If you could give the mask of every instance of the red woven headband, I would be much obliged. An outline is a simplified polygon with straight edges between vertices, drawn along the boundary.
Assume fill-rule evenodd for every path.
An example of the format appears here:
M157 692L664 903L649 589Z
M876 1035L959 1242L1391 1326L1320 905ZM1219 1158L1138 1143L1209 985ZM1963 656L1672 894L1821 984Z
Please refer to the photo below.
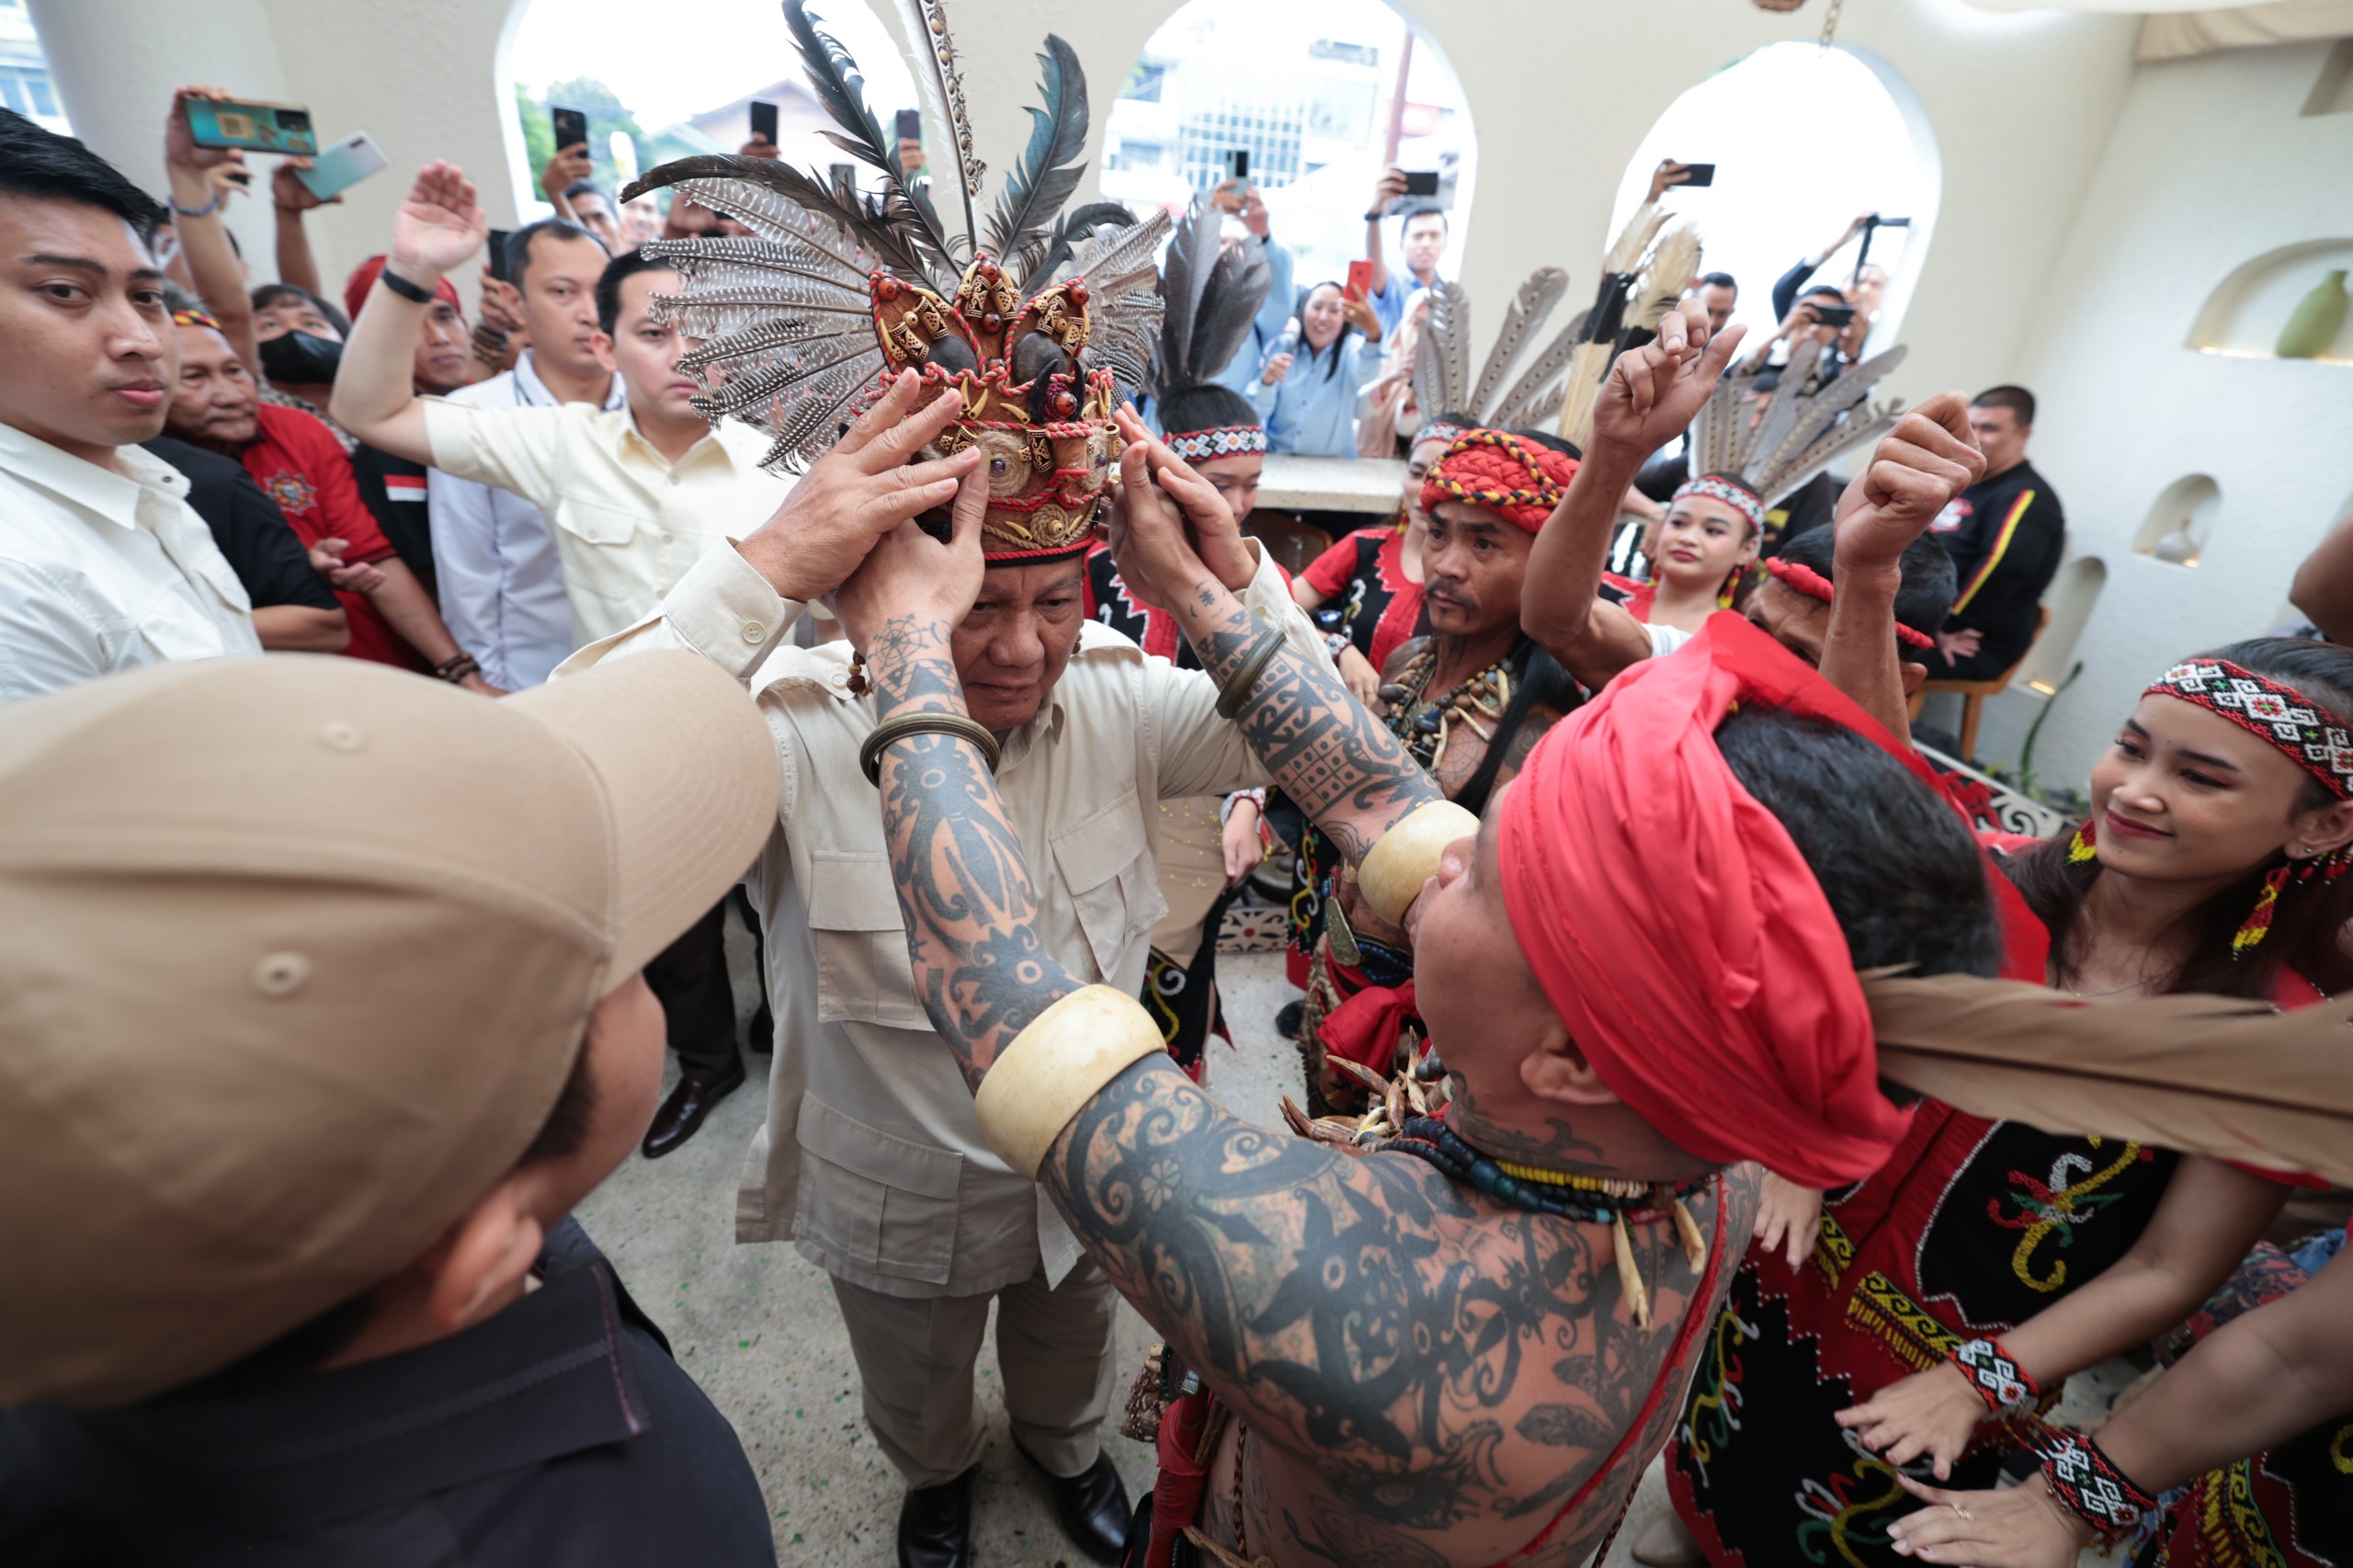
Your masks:
M1454 439L1424 482L1420 501L1427 511L1449 499L1488 510L1533 534L1559 505L1578 467L1575 458L1500 430L1473 429Z
M1792 589L1825 603L1833 602L1834 585L1812 568L1777 556L1764 562L1768 571L1775 578ZM1894 629L1899 641L1907 646L1922 650L1933 649L1936 645L1933 638L1898 621Z
M2353 799L2353 736L2326 710L2299 691L2223 660L2191 660L2173 666L2143 694L2171 696L2220 716L2267 741L2304 769L2339 800Z

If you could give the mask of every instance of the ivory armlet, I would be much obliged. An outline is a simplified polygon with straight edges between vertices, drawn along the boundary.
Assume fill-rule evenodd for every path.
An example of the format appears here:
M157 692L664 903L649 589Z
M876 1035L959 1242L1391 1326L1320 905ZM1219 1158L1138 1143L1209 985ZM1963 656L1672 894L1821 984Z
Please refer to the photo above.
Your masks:
M1457 803L1440 800L1419 806L1391 827L1369 850L1357 872L1359 892L1375 913L1392 925L1402 925L1405 913L1429 877L1435 874L1446 846L1479 832L1479 818Z
M978 1121L990 1146L1016 1172L1034 1180L1055 1140L1084 1106L1136 1061L1165 1050L1161 1030L1135 996L1099 983L1072 993L1051 1005L1016 1037L986 1074L974 1097Z

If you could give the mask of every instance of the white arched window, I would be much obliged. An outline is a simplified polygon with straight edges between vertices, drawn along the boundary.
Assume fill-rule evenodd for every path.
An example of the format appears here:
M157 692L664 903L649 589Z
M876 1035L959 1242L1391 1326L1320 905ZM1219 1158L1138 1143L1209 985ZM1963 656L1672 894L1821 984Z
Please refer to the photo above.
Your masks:
M1784 41L1756 50L1683 93L1661 116L1639 147L1621 182L1613 219L1613 233L1642 202L1655 166L1664 158L1717 165L1712 187L1670 191L1665 203L1701 226L1705 271L1731 273L1740 289L1734 319L1758 335L1773 330L1772 285L1795 263L1831 243L1858 213L1870 212L1909 223L1871 230L1868 265L1885 269L1871 345L1875 349L1893 343L1933 232L1942 184L1934 132L1909 85L1875 54L1847 46ZM1811 280L1845 288L1855 274L1860 244L1850 240L1827 258Z
M1101 182L1103 195L1142 211L1157 205L1178 210L1226 176L1232 153L1248 154L1248 176L1265 196L1274 237L1293 252L1299 283L1344 277L1348 261L1363 256L1365 204L1388 163L1437 176L1438 202L1449 211L1449 274L1464 241L1475 169L1475 142L1467 103L1455 73L1435 46L1402 13L1379 0L1189 0L1152 35L1110 108Z

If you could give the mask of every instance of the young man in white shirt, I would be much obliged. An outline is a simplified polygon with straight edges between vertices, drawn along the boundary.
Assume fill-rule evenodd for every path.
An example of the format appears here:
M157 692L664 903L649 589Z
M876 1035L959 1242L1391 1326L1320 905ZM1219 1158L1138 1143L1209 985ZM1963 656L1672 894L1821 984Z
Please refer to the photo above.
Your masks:
M510 490L543 510L552 524L579 643L615 634L648 616L707 551L751 533L778 511L790 486L759 468L768 441L738 423L712 427L688 401L699 387L676 366L683 345L675 328L655 314L652 296L677 289L676 271L636 252L608 263L597 281L597 315L628 399L626 408L606 411L580 402L552 407L475 406L415 395L411 368L416 335L439 278L471 260L485 241L489 223L462 172L439 162L421 171L395 222L386 265L345 347L332 404L335 419L363 442L447 473ZM670 1153L696 1131L712 1107L745 1081L723 951L723 905L714 909L648 967L648 980L663 1002L683 1075L648 1130L643 1150L651 1158Z
M538 506L510 491L434 470L426 471L432 535L442 616L460 645L476 658L491 683L514 691L540 685L574 648L572 608L551 527ZM609 258L597 238L563 219L547 219L517 230L506 239L505 268L532 347L518 358L513 369L450 393L451 401L473 406L551 408L578 402L610 413L627 408L627 391L603 347L596 304L596 286Z
M178 369L176 346L150 241L162 209L85 146L0 110L0 703L165 660L260 653L246 594L200 517L186 504L187 478L137 444L162 433Z

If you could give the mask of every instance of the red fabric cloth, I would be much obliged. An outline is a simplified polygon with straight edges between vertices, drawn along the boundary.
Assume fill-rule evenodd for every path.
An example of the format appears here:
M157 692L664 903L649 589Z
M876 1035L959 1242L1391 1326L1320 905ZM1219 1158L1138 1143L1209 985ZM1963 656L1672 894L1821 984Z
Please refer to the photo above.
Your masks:
M1324 596L1322 608L1337 606L1347 612L1352 639L1362 631L1362 615L1377 613L1369 640L1359 644L1372 668L1381 672L1396 648L1415 635L1427 585L1411 581L1404 569L1404 528L1394 523L1356 530L1319 555L1300 576ZM1359 586L1365 595L1361 609L1353 608L1349 602ZM1369 581L1363 557L1370 546L1372 557Z
M1756 1160L1808 1187L1833 1188L1876 1170L1903 1134L1907 1118L1879 1091L1872 1022L1838 922L1785 828L1741 787L1714 744L1713 731L1737 702L1756 702L1839 723L1902 755L1876 722L1813 670L1737 615L1718 613L1677 658L1641 661L1540 740L1503 803L1496 841L1506 904L1518 943L1572 1036L1614 1094L1680 1148L1711 1161Z
M331 431L320 420L300 411L264 403L257 408L258 434L239 456L244 467L280 509L306 547L328 537L347 540L346 562L376 563L396 554L362 500L350 462ZM427 667L363 594L336 592L346 612L351 636L345 653L420 672Z
M1407 1019L1418 1017L1414 982L1393 988L1367 986L1355 992L1317 1024L1317 1036L1327 1056L1341 1056L1386 1077L1392 1070L1397 1040Z
M1344 592L1356 567L1358 539L1368 533L1394 531L1385 525L1382 528L1357 530L1331 546L1306 567L1300 576L1328 601Z
M1208 1468L1195 1461L1193 1455L1209 1415L1213 1397L1205 1391L1171 1401L1164 1410L1155 1442L1158 1473L1154 1486L1151 1541L1146 1560L1147 1568L1167 1568L1174 1544L1186 1527L1199 1523Z
M1426 511L1448 501L1459 501L1488 510L1530 533L1537 532L1562 499L1577 469L1577 460L1539 443L1501 430L1473 429L1450 443L1424 483L1421 498Z
M386 261L386 256L381 254L368 258L354 270L347 281L344 296L347 318L356 321ZM455 286L445 275L437 283L435 291L438 296L462 312L462 301Z

